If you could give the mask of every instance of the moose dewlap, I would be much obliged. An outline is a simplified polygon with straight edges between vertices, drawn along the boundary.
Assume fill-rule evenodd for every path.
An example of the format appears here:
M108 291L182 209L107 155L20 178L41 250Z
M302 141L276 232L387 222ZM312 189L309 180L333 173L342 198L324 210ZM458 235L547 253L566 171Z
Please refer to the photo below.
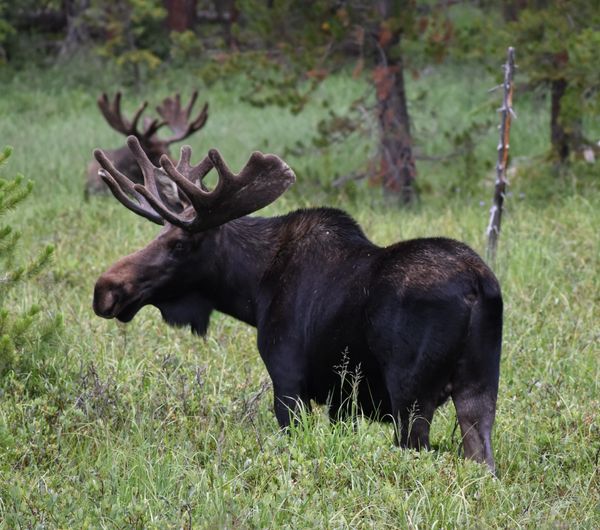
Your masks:
M498 388L502 327L502 301L499 283L480 257L463 243L443 238L414 239L382 248L370 242L355 221L342 211L326 208L298 210L276 218L247 217L276 199L296 180L293 171L277 156L254 153L238 175L231 173L216 149L196 165L190 164L191 148L183 146L177 167L165 156L157 169L145 155L138 141L131 136L127 143L143 172L144 184L135 184L118 170L101 150L94 153L103 170L102 177L118 200L134 212L164 227L152 243L117 262L96 281L93 308L99 316L129 322L143 305L156 305L167 324L189 325L195 333L205 334L212 310L221 311L258 328L258 349L273 383L275 415L281 427L288 426L300 404L310 408L310 400L328 405L332 421L347 414L351 388L346 388L336 369L344 356L349 371L360 367L361 376L355 398L362 414L374 419L395 422L397 442L404 447L429 448L429 426L436 408L451 396L456 408L466 456L494 468L491 440ZM185 202L184 211L172 211L157 194L156 175L173 180ZM212 192L203 185L203 178L214 167L220 178Z

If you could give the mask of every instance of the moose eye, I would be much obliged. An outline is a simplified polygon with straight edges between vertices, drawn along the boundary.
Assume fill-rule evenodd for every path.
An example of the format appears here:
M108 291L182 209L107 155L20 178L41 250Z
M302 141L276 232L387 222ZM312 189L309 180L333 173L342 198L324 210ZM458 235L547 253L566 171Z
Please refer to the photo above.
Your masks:
M172 248L172 251L175 253L180 253L184 251L186 247L185 243L181 241L176 241L178 242L175 242Z

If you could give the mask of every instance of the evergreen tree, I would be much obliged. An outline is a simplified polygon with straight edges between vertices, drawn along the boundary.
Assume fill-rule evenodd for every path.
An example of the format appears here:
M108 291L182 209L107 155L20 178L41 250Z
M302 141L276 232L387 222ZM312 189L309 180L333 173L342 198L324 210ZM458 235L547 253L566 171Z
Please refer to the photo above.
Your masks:
M237 27L239 41L246 46L267 51L261 57L253 55L248 74L254 81L253 89L247 100L257 105L274 104L288 107L294 112L300 112L320 82L329 75L354 63L354 76L363 76L368 82L369 91L355 103L354 108L369 108L374 98L376 103L373 116L378 126L378 156L368 171L372 180L380 184L386 194L397 196L404 203L411 203L415 197L416 170L405 81L405 70L420 67L429 62L438 62L443 59L448 42L452 36L452 26L444 6L421 5L413 0L379 0L371 2L356 0L337 2L330 0L312 0L309 4L295 0L278 0L266 3L260 0L237 0L241 16ZM351 115L340 116L331 111L329 118L321 122L315 144L320 145L335 142L365 128L364 114L358 111ZM260 65L270 60L272 75L266 75Z
M48 246L26 265L16 265L16 255L20 234L9 225L0 226L0 377L18 367L26 371L31 365L29 356L43 344L51 342L61 328L61 318L45 319L40 315L41 309L39 305L34 305L21 311L13 309L14 301L9 296L14 287L35 277L47 266L53 253L53 246ZM11 179L0 178L0 217L19 206L32 191L32 182L24 183L22 175L18 175ZM0 171L11 154L11 148L7 147L0 153Z
M585 139L582 120L586 114L597 114L600 109L600 61L597 56L600 45L600 9L597 1L581 0L558 0L550 2L535 0L521 0L511 14L512 20L507 24L505 41L518 49L518 63L521 70L529 78L531 85L547 87L550 92L550 136L554 158L562 162L567 160L571 152L590 142Z
M516 49L519 82L529 90L547 91L550 130L548 136L551 143L551 159L561 162L567 161L573 152L595 144L594 140L586 138L586 121L583 117L597 115L600 110L600 61L597 56L600 45L600 9L597 1L579 0L504 0L500 3L486 0L480 3L477 16L473 16L468 26L461 28L456 40L463 46L452 51L462 58L469 58L486 63L492 70L497 71L497 64L489 60L497 55L497 51L513 45Z
M5 0L0 0L0 64L6 60L6 55L5 44L9 37L14 33L14 29L7 19L6 14L8 8L7 4Z
M90 8L82 13L92 28L99 33L104 35L104 39L98 48L99 53L105 57L114 59L117 65L124 70L135 83L139 85L147 72L154 70L161 64L163 56L167 55L168 43L166 32L165 19L167 12L163 6L161 0L117 0L110 2L92 0Z

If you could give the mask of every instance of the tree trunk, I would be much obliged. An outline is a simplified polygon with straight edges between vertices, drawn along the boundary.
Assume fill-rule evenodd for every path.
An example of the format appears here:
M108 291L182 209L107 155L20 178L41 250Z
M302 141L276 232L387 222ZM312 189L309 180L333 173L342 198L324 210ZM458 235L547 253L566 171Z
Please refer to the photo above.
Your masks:
M66 15L67 29L65 37L61 45L59 52L59 57L70 57L81 44L89 40L88 27L83 19L82 14L89 8L90 0L65 0L63 3L63 11Z
M240 13L235 0L217 0L215 3L215 7L219 20L221 20L223 24L224 37L230 50L236 50L240 47L234 35L232 29L233 24L237 23Z
M164 4L167 11L167 26L170 31L182 32L193 28L196 20L196 10L197 0L164 0Z
M380 47L380 63L375 69L373 75L376 91L378 118L380 126L380 175L384 191L388 195L399 195L402 202L406 204L413 202L415 198L414 182L416 177L416 169L412 146L412 141L406 96L403 67L403 61L401 56L394 58L390 57L388 52L392 42L398 43L399 35L387 45Z
M495 263L497 244L500 233L503 207L507 184L506 174L509 159L510 139L510 131L512 120L514 114L513 107L514 78L515 64L515 49L509 46L507 60L504 66L504 78L502 86L504 90L501 114L500 137L498 147L496 170L496 181L492 207L490 211L490 219L487 231L488 239L487 256L493 267Z
M402 12L402 3L391 0L378 0L376 8L381 18L376 37L377 55L377 65L372 73L376 91L377 107L380 130L380 175L385 195L397 195L404 204L412 203L415 198L414 182L416 177L416 169L412 146L412 141L405 87L403 58L400 51L401 31L391 20L407 13Z
M502 4L502 9L503 17L505 22L514 22L518 20L521 11L527 8L528 4L527 0L505 0Z
M567 88L567 82L564 78L551 81L551 142L554 153L557 155L560 162L564 162L568 159L570 152L570 140L569 135L560 120L561 100Z

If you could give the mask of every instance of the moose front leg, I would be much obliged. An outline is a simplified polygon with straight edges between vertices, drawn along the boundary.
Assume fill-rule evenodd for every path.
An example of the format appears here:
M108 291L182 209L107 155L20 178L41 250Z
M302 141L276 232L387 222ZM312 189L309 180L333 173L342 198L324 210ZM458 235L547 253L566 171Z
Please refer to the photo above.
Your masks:
M306 386L305 367L301 361L302 357L286 349L271 357L271 361L266 365L272 380L274 392L274 411L279 424L282 429L287 429L291 422L296 422L302 409L310 410L310 398L307 392Z
M310 409L310 402L303 395L299 385L294 385L276 384L274 381L274 409L277 420L282 429L287 429L292 422L297 422L299 415L303 408L307 410Z
M274 398L274 410L278 423L282 429L288 428L291 422L296 420L302 408L310 409L310 400L306 386L306 369L303 356L299 354L297 349L290 344L275 343L271 342L267 344L261 342L259 334L259 350L266 366L273 384Z

